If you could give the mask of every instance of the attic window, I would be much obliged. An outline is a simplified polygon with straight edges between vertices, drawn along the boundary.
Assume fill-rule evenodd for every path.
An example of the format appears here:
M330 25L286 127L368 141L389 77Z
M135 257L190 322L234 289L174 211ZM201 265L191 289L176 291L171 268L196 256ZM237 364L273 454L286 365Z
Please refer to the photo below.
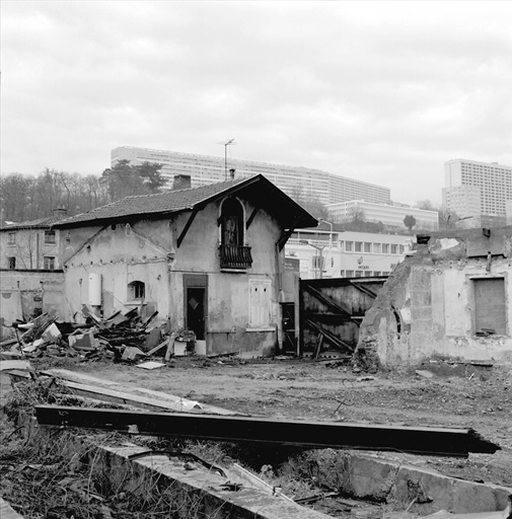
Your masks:
M44 232L44 243L56 244L56 235L55 231L51 230Z
M224 201L222 206L221 225L221 241L222 245L231 246L242 246L244 237L244 215L241 203L235 198L231 197Z
M220 220L221 228L221 243L219 247L220 263L221 269L233 269L237 270L249 268L252 263L252 259L250 247L244 245L244 212L242 204L234 197L230 197L223 201Z
M128 284L128 300L145 299L145 283L140 281L134 281Z

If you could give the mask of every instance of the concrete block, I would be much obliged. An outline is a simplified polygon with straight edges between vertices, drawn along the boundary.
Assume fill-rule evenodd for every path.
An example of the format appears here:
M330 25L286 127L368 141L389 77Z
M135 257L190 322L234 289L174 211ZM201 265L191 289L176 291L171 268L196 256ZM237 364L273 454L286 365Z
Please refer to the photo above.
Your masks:
M4 500L0 497L0 517L3 519L23 519L23 517L19 514Z
M348 466L350 473L350 481L353 495L360 498L371 497L372 499L386 501L392 489L399 468L397 464L389 462L383 462L373 458L353 455Z

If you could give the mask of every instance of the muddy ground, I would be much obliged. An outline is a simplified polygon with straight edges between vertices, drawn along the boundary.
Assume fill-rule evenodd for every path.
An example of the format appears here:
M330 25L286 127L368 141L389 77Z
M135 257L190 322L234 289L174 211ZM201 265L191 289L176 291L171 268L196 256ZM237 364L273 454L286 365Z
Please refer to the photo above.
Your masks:
M381 453L382 457L432 468L444 474L472 480L488 482L512 487L512 366L478 366L435 360L410 370L382 371L370 376L330 362L277 360L265 362L241 362L237 360L221 359L177 358L167 367L147 371L134 366L108 363L80 364L71 368L114 381L127 383L254 415L325 421L329 420L374 424L473 428L487 439L499 444L503 449L492 455L470 454L469 459L414 456L397 453ZM418 375L416 369L430 372Z
M254 415L310 420L354 422L372 424L474 428L487 439L499 444L503 449L492 455L470 454L468 459L405 455L401 453L382 453L378 455L384 458L434 469L445 474L471 480L483 481L512 487L512 367L490 367L435 361L415 368L429 372L418 375L414 369L395 371L382 371L372 375L353 373L349 367L338 366L334 363L290 360L244 362L234 359L203 359L190 357L174 359L169 366L149 371L130 365L101 362L67 365L63 367L113 381L135 385ZM1 378L4 398L8 384L5 374ZM46 368L48 363L35 361L35 367Z

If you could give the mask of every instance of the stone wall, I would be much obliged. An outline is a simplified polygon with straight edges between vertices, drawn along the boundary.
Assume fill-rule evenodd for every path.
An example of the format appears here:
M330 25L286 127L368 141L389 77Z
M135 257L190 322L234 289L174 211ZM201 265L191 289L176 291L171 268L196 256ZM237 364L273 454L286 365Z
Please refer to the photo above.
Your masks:
M385 365L411 365L431 356L438 355L470 360L484 360L512 362L512 286L511 231L493 236L493 240L483 241L481 229L477 229L460 236L433 236L427 245L417 245L415 254L405 259L393 272L379 294L373 306L366 314L361 326L356 358L364 358L363 352L370 353ZM487 289L483 296L479 295L479 287L493 282L503 289L503 295L492 289Z

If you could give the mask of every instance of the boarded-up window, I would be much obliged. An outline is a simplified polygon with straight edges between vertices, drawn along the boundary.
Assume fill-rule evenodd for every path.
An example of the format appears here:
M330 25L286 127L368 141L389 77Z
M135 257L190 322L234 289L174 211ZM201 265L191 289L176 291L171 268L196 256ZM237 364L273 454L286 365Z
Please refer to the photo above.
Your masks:
M267 328L270 326L271 306L271 284L270 280L249 280L249 287L250 292L249 299L249 306L250 320L249 324L250 328Z
M491 278L487 279L473 279L475 307L474 316L475 328L475 332L479 335L498 334L502 335L506 334L506 315L505 292L505 284L503 278Z

